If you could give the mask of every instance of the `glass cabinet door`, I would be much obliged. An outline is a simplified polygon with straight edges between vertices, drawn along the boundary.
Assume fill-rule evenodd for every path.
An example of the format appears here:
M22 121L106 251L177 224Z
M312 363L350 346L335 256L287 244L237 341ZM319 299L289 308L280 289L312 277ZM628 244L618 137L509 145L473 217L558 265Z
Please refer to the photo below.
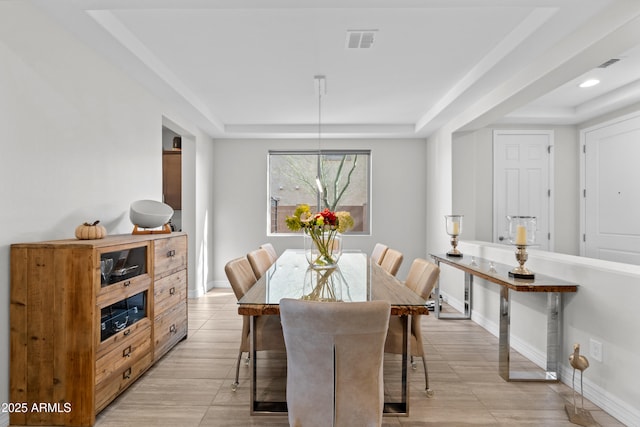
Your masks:
M147 272L147 267L146 263L147 257L147 246L143 246L100 254L101 287L105 287L118 282L129 279Z
M147 316L147 290L110 305L101 309L101 322L100 326L101 332L101 342L122 330Z

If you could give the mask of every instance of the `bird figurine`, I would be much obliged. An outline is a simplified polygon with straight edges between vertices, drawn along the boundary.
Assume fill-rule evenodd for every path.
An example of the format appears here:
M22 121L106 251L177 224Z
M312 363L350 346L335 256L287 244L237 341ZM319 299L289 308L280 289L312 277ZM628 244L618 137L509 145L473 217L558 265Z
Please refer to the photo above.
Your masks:
M575 371L577 370L581 371L580 382L581 391L580 391L582 402L581 406L581 410L584 411L584 407L583 384L582 379L583 375L583 371L589 367L589 363L587 358L580 354L580 343L574 344L574 349L573 353L569 357L570 365L574 368L573 373L572 381L573 393L573 402L576 415L578 411L576 404L575 393Z

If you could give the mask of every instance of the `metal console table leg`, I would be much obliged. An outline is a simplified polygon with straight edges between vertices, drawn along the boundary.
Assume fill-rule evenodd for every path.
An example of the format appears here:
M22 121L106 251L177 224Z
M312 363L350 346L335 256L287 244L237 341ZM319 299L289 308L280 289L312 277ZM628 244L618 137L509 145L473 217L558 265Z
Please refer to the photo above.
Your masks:
M434 312L436 318L447 320L460 320L471 319L472 301L473 275L465 272L464 295L464 311L462 314L446 313L440 313L440 280L439 278L434 288L435 305ZM440 262L436 260L436 265L440 266Z
M510 368L510 297L509 288L502 286L500 293L500 314L499 337L499 372L502 378L508 381L523 381L558 382L558 359L560 347L560 334L561 312L562 307L561 302L561 294L557 292L549 292L547 295L547 356L546 371L542 373L538 371L516 371L512 372Z

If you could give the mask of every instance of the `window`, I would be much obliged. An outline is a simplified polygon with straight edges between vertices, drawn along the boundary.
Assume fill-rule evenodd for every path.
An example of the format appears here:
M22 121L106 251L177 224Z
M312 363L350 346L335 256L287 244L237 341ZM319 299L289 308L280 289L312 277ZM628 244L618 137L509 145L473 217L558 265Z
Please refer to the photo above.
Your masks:
M370 234L370 150L317 150L315 151L270 151L268 162L268 191L270 203L268 223L269 234L291 233L285 223L285 217L292 215L297 205L305 203L319 211L327 208L331 210L350 211L356 225L348 232L358 234ZM324 191L320 193L315 177L320 178Z

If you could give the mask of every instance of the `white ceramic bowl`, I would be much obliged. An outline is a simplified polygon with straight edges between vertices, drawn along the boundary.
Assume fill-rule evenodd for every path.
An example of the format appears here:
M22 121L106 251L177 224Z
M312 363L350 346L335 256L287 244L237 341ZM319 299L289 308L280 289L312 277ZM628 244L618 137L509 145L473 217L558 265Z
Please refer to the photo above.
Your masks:
M139 200L132 203L130 207L130 219L133 224L143 228L154 228L162 226L168 222L175 211L170 206L164 203L152 200Z

